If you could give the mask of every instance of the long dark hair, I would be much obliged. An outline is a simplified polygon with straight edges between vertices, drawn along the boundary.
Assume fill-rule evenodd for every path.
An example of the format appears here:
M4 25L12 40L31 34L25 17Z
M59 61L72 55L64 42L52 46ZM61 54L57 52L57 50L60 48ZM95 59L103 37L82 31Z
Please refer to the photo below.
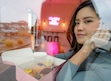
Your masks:
M83 46L80 44L78 44L74 33L75 22L76 16L79 10L80 10L85 7L90 7L91 8L96 12L92 3L91 0L87 0L89 1L85 1L79 5L77 9L75 11L72 17L68 28L67 35L67 39L70 44L70 45L72 49L73 51L74 49L75 54L78 50L79 52L79 49Z

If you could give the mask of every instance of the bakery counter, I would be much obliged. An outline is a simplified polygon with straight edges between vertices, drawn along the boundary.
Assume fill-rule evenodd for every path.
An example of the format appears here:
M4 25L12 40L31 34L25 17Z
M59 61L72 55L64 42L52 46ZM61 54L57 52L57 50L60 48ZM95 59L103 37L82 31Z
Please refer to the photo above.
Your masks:
M3 37L5 38L2 37L0 41L0 54L6 51L17 49L23 48L26 47L31 47L32 45L31 41L31 37L29 36L22 36L20 37L16 36L18 37L14 36L12 37L8 38L10 37Z

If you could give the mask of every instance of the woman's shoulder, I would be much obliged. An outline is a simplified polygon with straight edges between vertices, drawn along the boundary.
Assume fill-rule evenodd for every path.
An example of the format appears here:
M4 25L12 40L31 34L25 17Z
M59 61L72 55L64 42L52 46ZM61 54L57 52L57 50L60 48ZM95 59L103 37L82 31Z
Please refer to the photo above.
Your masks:
M99 52L99 54L96 60L96 62L104 64L111 64L111 52L107 50L102 49L98 49L95 51Z
M70 49L66 52L61 54L60 54L55 55L55 57L63 59L66 59L64 60L68 59L71 55L72 56L74 51Z

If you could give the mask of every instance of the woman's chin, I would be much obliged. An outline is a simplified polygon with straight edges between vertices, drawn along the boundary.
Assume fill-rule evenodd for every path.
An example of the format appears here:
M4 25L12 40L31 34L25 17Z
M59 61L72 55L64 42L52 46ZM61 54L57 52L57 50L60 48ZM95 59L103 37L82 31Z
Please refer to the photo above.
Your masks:
M77 44L84 44L84 41L80 40L76 41L79 43Z

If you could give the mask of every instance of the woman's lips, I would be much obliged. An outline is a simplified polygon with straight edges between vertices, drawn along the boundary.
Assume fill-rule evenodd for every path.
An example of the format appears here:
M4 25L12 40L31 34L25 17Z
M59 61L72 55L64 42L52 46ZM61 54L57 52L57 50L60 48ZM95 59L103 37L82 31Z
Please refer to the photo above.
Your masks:
M80 38L84 37L86 35L82 34L77 34L77 37Z

